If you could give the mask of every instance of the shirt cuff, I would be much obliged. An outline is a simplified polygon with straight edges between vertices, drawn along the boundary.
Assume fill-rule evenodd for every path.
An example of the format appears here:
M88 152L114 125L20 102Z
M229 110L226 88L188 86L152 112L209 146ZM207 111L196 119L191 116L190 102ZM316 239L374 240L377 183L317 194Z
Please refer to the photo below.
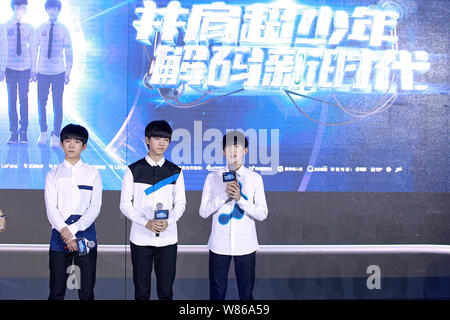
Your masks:
M242 196L241 196L238 202L236 202L241 209L245 211L245 207L247 206L248 202L248 200L244 200L246 199Z
M61 233L62 229L65 229L63 228L68 227L68 225L64 223L65 224L61 225L61 227L52 224L52 228L53 228L57 231Z
M145 217L138 217L136 220L137 223L145 227L146 227L146 226L148 222L149 221L153 219L150 219L146 218L148 217L143 218Z

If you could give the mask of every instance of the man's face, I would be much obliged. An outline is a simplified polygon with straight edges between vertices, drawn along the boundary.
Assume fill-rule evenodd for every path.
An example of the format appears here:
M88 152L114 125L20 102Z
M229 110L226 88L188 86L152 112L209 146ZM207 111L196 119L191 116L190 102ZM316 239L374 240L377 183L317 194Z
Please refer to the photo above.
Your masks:
M65 138L61 144L62 149L63 148L65 156L66 159L71 160L75 160L80 158L81 152L85 150L87 146L88 145L84 145L82 141L72 138L67 138L66 140Z
M239 144L234 144L236 145L227 145L224 150L223 152L226 158L228 164L230 164L239 165L243 163L244 156L247 154L248 150L249 149Z
M158 156L163 156L164 152L166 151L168 147L170 142L169 138L157 137L153 137L153 135L150 139L146 136L146 143L149 145L151 154Z
M58 8L56 7L51 7L47 9L47 13L50 21L56 21L58 18L60 12Z
M14 11L17 16L21 16L20 17L25 15L27 11L27 6L26 4L23 4L19 5L15 5L14 8L15 8Z

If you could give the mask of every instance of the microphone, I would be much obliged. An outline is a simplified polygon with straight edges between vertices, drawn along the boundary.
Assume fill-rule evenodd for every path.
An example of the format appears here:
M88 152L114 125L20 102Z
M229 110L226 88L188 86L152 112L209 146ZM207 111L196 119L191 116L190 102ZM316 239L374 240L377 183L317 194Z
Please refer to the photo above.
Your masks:
M238 180L236 178L235 164L229 164L228 167L229 171L227 172L222 173L223 178L223 182L230 182Z
M154 220L167 220L169 217L169 210L165 210L163 209L163 205L162 203L158 203L156 206L157 210L156 208L154 215ZM159 237L160 233L156 233L156 237Z
M77 238L76 241L77 246L79 255L84 255L88 254L91 249L93 249L96 245L94 241L86 239L87 238Z

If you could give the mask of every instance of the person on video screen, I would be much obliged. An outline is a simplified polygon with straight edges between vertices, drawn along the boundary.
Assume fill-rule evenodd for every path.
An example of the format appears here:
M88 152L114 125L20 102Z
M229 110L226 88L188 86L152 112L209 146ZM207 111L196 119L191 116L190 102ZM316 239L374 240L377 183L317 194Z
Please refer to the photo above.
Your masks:
M36 60L34 53L34 29L32 25L22 21L27 12L28 4L28 0L11 0L11 7L13 11L13 16L6 24L7 60L4 72L6 80L8 95L8 107L10 136L7 142L9 144L16 144L19 142L24 144L28 143L27 130L28 132L28 101L29 85L30 79L35 77L36 70L34 61ZM20 114L17 113L17 94L19 98ZM3 77L3 70L0 68L0 81Z
M49 20L36 29L37 77L32 80L37 80L38 96L38 109L40 130L40 134L37 142L40 146L47 144L48 139L46 110L49 93L51 86L53 101L53 130L50 137L50 145L55 148L59 147L59 138L63 116L63 98L64 88L70 81L70 75L73 63L73 54L71 38L69 31L58 19L62 6L60 0L46 0L45 7Z

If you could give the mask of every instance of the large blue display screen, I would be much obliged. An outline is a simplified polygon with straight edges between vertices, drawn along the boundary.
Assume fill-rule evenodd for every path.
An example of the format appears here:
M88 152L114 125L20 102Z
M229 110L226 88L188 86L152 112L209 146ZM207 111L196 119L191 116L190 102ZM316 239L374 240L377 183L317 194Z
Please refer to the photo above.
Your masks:
M227 130L242 130L249 138L249 151L244 162L250 169L262 174L266 191L285 191L449 192L448 95L448 1L403 0L359 1L338 0L308 1L67 1L63 3L59 20L69 31L73 49L73 66L63 99L63 124L78 123L86 126L90 134L88 147L82 156L83 160L100 168L105 190L120 190L124 167L143 157L147 151L144 139L144 127L152 120L166 119L174 129L171 145L166 154L167 158L183 168L187 190L201 190L207 173L225 164L220 141ZM65 158L61 149L37 142L41 131L38 102L38 82L29 82L27 117L17 96L17 129L21 130L22 119L27 118L28 143L7 144L14 122L11 103L11 91L3 80L0 84L0 189L42 189L47 171ZM31 1L24 19L37 28L48 20L43 0ZM16 35L8 22L13 14L7 0L0 4L0 17L5 40L0 44L4 49ZM53 101L50 93L46 109L49 136L53 126ZM40 54L48 49L41 45Z

